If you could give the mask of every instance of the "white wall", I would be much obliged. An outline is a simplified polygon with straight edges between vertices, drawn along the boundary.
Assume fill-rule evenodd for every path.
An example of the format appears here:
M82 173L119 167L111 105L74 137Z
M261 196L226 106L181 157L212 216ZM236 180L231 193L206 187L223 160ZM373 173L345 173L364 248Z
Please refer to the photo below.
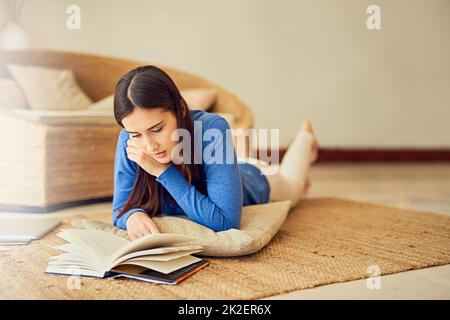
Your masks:
M29 33L34 47L83 51L135 59L167 65L195 73L232 91L251 107L254 112L257 128L281 128L281 144L287 146L301 118L311 118L322 147L450 147L450 1L446 0L341 0L337 1L313 0L229 0L225 1L211 0L129 0L26 0L22 16L23 24ZM381 7L382 29L378 31L369 31L366 26L366 9L372 3ZM66 6L77 3L81 8L81 30L67 30L66 25Z

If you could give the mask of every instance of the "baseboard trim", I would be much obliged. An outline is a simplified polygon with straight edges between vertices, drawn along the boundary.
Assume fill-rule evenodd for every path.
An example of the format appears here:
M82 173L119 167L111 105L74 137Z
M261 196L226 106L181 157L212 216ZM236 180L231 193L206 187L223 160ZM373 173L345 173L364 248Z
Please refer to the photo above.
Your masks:
M372 149L368 148L362 149L338 148L320 148L317 162L450 162L450 149L380 149ZM280 152L280 161L287 150L283 148Z

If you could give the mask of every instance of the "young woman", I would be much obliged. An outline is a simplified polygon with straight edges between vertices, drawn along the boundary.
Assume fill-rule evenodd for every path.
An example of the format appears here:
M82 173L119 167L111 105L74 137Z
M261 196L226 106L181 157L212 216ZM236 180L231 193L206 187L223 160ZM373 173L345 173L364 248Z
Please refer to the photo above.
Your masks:
M134 240L147 234L160 232L151 218L158 215L176 215L185 214L192 220L217 232L233 228L239 229L243 206L290 199L292 208L303 197L308 186L307 174L309 166L317 159L318 146L309 122L305 121L302 125L280 164L276 174L265 174L274 168L268 164L254 159L246 162L237 158L233 145L230 150L228 141L233 141L229 125L225 119L218 115L199 110L190 110L173 81L164 71L154 66L143 66L131 70L118 81L115 91L114 102L114 112L116 120L123 128L119 135L115 157L114 174L113 218L114 226L127 230L130 238ZM185 142L184 136L174 140L172 135L173 131L186 132L189 136ZM180 153L178 144L182 142L191 147L189 152L184 150ZM223 156L223 161L211 161L206 154ZM214 138L205 139L206 133L213 133ZM200 160L194 155L200 146ZM224 138L219 140L217 134Z

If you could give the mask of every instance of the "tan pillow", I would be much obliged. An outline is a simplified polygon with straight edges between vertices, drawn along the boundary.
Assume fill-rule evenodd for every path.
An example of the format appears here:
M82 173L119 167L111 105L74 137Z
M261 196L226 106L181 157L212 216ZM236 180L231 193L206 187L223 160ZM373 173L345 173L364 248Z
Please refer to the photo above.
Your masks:
M0 78L0 109L4 110L27 109L28 107L26 99L24 95L19 86L15 80L10 78Z
M69 69L58 69L40 66L11 64L7 64L7 68L22 90L28 102L30 109L35 110L69 111L85 109L92 104L92 100L85 94L79 86L75 78L73 71Z
M289 211L291 200L284 201L270 202L265 204L253 205L243 207L240 229L231 229L224 231L216 232L191 220L185 215L155 217L153 219L162 233L170 233L190 235L199 239L184 243L187 245L201 245L205 249L195 255L207 256L224 257L240 256L252 254L258 251L268 244L276 234L286 218ZM126 230L120 229L110 224L92 220L82 219L84 220L73 220L71 225L75 228L88 229L98 229L110 232L119 236L129 239Z
M189 108L193 110L207 110L211 108L216 101L218 97L218 91L213 88L198 88L196 89L188 89L180 90L181 95L186 102Z

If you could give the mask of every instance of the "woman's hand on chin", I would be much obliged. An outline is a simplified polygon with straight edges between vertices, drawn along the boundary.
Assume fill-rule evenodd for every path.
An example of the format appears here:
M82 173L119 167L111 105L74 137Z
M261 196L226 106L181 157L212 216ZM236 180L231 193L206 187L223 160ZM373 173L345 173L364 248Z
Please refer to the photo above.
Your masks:
M165 163L161 163L154 159L151 155L147 153L143 147L142 147L131 138L127 142L127 146L126 150L128 158L136 163L143 169L148 173L152 175L157 177L165 171L169 166L172 162Z

